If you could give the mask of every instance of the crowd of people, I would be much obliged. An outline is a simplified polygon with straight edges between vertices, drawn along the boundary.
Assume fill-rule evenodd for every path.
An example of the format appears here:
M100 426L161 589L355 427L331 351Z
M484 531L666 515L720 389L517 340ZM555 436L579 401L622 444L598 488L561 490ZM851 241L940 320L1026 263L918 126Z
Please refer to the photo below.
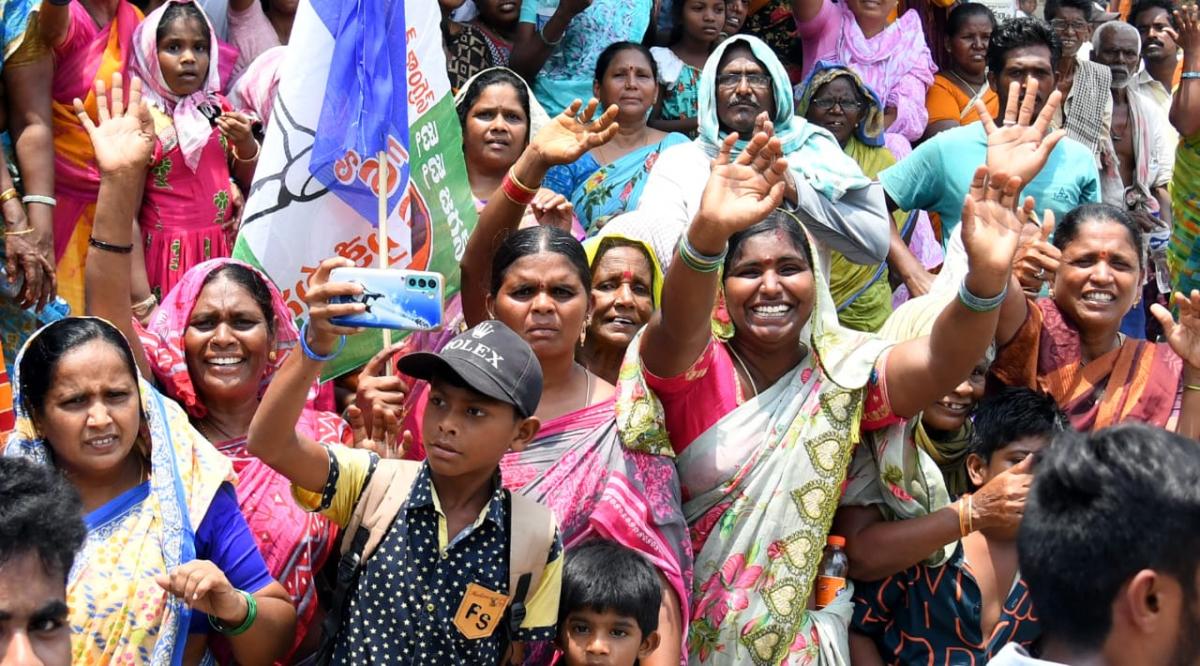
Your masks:
M364 312L360 285L333 279L352 259L331 256L311 275L298 319L269 275L231 257L288 48L298 3L290 0L7 0L3 5L0 351L0 664L612 664L617 665L1200 664L1200 250L1200 7L1159 0L1101 5L1088 0L1022 0L1004 13L974 2L879 0L439 0L447 76L459 117L466 182L478 214L440 330L409 335L345 377L323 382L323 372L357 330L340 318ZM843 550L847 571L828 569Z

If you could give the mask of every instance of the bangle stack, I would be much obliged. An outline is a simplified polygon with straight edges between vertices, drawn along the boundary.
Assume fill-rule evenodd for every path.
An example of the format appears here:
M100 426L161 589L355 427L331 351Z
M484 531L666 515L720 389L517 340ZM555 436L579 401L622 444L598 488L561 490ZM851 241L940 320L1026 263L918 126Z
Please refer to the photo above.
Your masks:
M973 312L980 313L988 313L1000 307L1007 295L1008 285L1006 284L999 294L989 298L985 298L979 297L971 293L964 281L960 286L958 294L959 300L965 307Z
M537 192L537 188L528 186L522 183L515 175L511 167L508 172L502 180L500 188L505 197L515 204L521 206L527 206L532 202Z
M338 344L334 350L327 355L321 355L316 353L309 345L307 339L307 334L309 330L309 325L307 321L302 325L300 332L300 345L305 356L314 361L321 362L327 362L337 357L347 344L347 340L346 336L340 336Z
M971 493L967 493L959 498L957 505L957 511L959 520L960 536L965 537L973 532L973 499Z
M218 632L226 636L237 636L249 630L256 620L258 609L257 602L251 594L242 590L236 590L245 598L247 605L247 612L246 617L242 623L237 627L233 628L229 628L225 626L211 616L208 616L209 622L212 628Z
M678 251L681 261L689 268L697 272L704 273L714 272L721 268L728 252L728 243L718 255L706 255L702 254L692 246L685 231L679 240Z
M18 191L14 188L10 187L2 192L0 192L0 205L12 199L16 199L19 195Z

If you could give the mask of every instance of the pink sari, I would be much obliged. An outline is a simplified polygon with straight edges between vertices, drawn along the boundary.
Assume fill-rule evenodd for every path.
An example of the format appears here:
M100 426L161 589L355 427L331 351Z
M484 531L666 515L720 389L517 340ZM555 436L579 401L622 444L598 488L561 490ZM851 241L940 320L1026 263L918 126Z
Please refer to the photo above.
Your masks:
M99 186L99 177L90 140L74 112L73 99L80 98L93 121L98 118L93 84L96 79L110 81L114 73L126 73L133 32L142 17L140 12L131 4L122 0L112 21L106 26L98 26L80 2L69 4L70 20L67 36L63 44L54 49L55 69L52 86L52 122L55 151L55 177L54 244L59 293L77 313L83 310L83 270Z
M287 590L297 608L298 616L293 652L303 641L309 631L320 630L314 575L323 566L336 544L336 529L325 517L304 511L291 498L291 484L286 478L246 452L244 438L214 443L233 462L238 478L236 488L239 504L271 573ZM165 297L146 328L139 328L139 335L159 386L185 409L193 420L203 417L206 411L189 376L184 349L184 337L192 310L209 275L227 264L240 262L230 259L216 259L199 264L187 272L180 281ZM260 273L271 294L275 319L275 359L269 364L261 382L260 396L299 338L289 310L274 284ZM337 415L312 409L310 401L296 427L298 432L324 443L350 443L350 430ZM288 664L293 654L281 661Z

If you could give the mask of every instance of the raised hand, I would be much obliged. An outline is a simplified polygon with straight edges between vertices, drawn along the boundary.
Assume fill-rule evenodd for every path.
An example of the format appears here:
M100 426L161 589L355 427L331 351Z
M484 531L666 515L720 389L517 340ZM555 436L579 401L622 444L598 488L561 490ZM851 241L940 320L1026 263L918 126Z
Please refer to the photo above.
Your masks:
M1036 228L1036 232L1023 240L1014 259L1014 271L1025 292L1032 295L1040 293L1043 283L1053 281L1061 260L1061 251L1049 241L1055 229L1055 217L1053 211L1047 209L1039 228L1029 224L1025 226Z
M701 234L714 245L724 243L731 235L764 219L781 203L786 187L787 162L782 157L780 140L763 132L756 134L740 155L731 162L730 153L739 136L735 132L727 136L712 164L712 169L704 190L695 222ZM702 251L709 249L697 246Z
M1051 92L1047 101L1035 121L1034 112L1038 94L1038 82L1030 76L1026 81L1024 98L1020 98L1020 84L1014 81L1010 87L1001 127L997 127L982 100L976 99L975 108L979 113L987 138L987 154L986 163L992 177L1001 181L1014 176L1020 178L1023 183L1030 183L1045 165L1053 149L1067 133L1062 129L1046 133L1061 103L1062 93L1056 90Z
M369 450L383 458L402 459L411 447L413 439L411 431L405 430L401 434L402 419L389 410L375 408L369 423L362 411L357 405L350 405L346 411L346 419L353 433L354 447ZM373 435L368 435L368 425Z
M1192 290L1190 297L1176 291L1175 302L1179 309L1179 319L1177 323L1168 309L1157 303L1151 305L1151 312L1162 326L1167 341L1173 351L1180 356L1191 369L1200 371L1200 291Z
M1200 8L1195 4L1188 4L1174 11L1175 23L1178 27L1177 31L1171 30L1172 35L1186 54L1200 48Z
M981 296L991 296L1001 291L1008 280L1016 251L1021 239L1022 223L1016 215L1016 203L1022 182L1019 177L1012 176L1002 180L990 177L988 167L984 166L977 169L962 209L962 238L968 257L969 270L977 286L984 285L996 288L985 293L974 292Z
M597 118L593 119L599 104L593 97L584 109L581 100L576 100L564 111L543 127L533 138L528 149L549 166L572 163L589 150L606 143L614 137L619 128L616 122L619 107L612 105Z
M144 173L150 162L155 142L153 124L148 109L142 99L142 81L135 76L130 83L128 105L125 104L122 76L118 73L113 75L110 92L102 80L95 81L99 124L94 123L87 113L81 100L76 97L74 104L76 114L91 139L98 168L102 175L113 175L132 172Z
M538 191L530 205L529 209L538 224L544 226L553 226L570 233L575 219L573 204L561 194L543 188Z
M259 148L253 134L253 126L249 117L244 114L236 112L228 112L220 115L216 120L217 128L235 149L235 153L239 159L250 161L256 160Z

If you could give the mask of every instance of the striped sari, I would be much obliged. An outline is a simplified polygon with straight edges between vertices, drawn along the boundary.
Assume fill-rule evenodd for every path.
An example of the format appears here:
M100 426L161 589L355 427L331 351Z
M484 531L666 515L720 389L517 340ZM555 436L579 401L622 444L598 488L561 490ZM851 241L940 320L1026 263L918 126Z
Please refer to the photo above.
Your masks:
M1083 431L1095 430L1129 421L1138 421L1170 429L1177 414L1181 388L1182 360L1166 343L1155 343L1131 338L1110 352L1085 364L1082 357L1080 333L1051 299L1045 298L1030 303L1027 319L1011 342L999 350L990 372L1006 385L1024 386L1050 393L1069 417L1074 428Z

